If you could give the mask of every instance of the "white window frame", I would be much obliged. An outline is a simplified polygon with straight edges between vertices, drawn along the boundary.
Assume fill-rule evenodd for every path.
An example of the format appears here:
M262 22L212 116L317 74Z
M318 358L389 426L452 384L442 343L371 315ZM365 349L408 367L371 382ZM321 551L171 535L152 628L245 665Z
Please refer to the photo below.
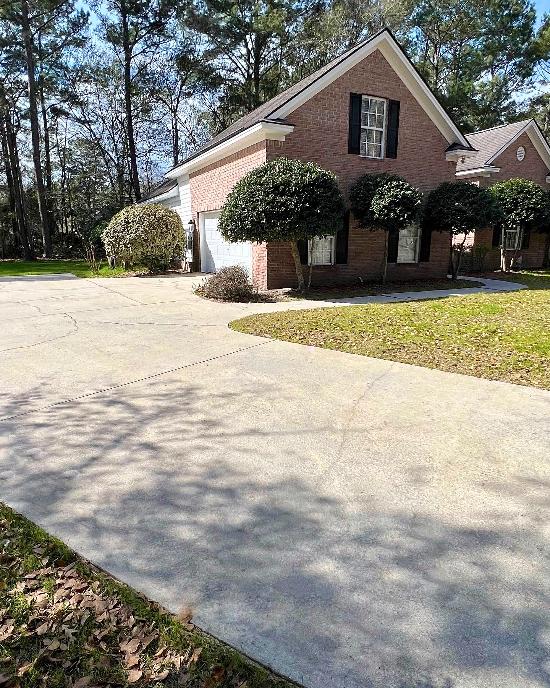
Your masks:
M308 240L308 265L313 266L330 266L335 264L336 242L336 234L322 237L317 237L313 239ZM315 241L325 241L327 240L331 240L330 258L330 262L313 262L314 253L313 249L313 245Z
M366 95L362 95L361 112L361 132L369 130L382 132L381 148L381 152L380 156L367 155L366 151L369 144L365 143L365 152L360 152L360 156L371 159L384 159L385 155L387 128L387 100L379 97ZM382 128L363 125L363 116L365 103L370 101L377 101L382 102L384 106L383 117L383 125Z
M522 240L522 231L518 228L511 229L505 229L503 233L503 246L504 250L517 250L521 248ZM515 241L508 241L510 236L510 240L515 234Z
M419 257L421 241L422 231L420 225L416 223L410 225L402 230L398 231L401 236L401 232L407 230L412 226L416 227L417 231L415 254L414 259L410 260L410 259L405 260L400 258L399 254L400 244L398 240L397 264L415 264L419 262Z

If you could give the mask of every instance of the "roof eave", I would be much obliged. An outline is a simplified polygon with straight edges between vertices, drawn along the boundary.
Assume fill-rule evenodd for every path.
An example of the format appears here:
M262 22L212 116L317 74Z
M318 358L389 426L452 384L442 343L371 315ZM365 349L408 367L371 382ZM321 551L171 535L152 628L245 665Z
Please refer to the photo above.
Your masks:
M445 155L447 161L451 161L455 162L475 156L479 152L475 149L471 148L458 148L454 147L450 150L447 150Z
M481 167L458 171L454 174L458 178L483 177L490 177L492 174L500 172L501 168L493 166L486 165Z
M231 136L205 152L187 160L179 166L169 171L165 176L170 179L174 179L216 162L234 153L264 140L279 140L284 141L286 136L294 131L294 126L289 124L283 124L279 122L273 122L266 120L253 125L242 131Z

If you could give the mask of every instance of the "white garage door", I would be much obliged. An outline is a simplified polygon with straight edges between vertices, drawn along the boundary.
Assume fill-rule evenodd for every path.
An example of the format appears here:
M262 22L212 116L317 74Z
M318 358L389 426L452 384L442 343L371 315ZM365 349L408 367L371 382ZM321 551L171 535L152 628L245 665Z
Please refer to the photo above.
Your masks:
M242 265L251 275L252 259L252 245L248 242L233 243L225 241L218 229L219 212L201 213L200 220L200 227L201 233L200 238L201 272L216 272L222 267L237 265Z

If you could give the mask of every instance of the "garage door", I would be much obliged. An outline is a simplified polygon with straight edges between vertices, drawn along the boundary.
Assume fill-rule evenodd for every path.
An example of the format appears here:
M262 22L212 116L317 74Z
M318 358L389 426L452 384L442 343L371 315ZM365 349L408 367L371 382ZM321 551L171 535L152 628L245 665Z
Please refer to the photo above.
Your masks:
M219 212L201 213L200 222L201 234L200 238L201 270L205 272L216 272L222 267L237 265L242 265L251 275L252 257L252 245L248 242L231 243L224 240L218 229Z

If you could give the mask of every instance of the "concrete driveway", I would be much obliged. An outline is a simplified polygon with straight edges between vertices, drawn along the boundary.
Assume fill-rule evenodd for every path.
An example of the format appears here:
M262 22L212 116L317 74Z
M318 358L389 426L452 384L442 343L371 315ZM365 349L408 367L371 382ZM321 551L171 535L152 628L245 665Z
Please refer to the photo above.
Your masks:
M201 300L191 294L192 277L84 281L58 277L0 281L0 349L1 411L0 498L41 524L89 558L174 611L191 604L198 625L311 688L539 688L550 686L550 396L549 392L247 336L227 330L226 322L242 314L281 306L223 305Z

